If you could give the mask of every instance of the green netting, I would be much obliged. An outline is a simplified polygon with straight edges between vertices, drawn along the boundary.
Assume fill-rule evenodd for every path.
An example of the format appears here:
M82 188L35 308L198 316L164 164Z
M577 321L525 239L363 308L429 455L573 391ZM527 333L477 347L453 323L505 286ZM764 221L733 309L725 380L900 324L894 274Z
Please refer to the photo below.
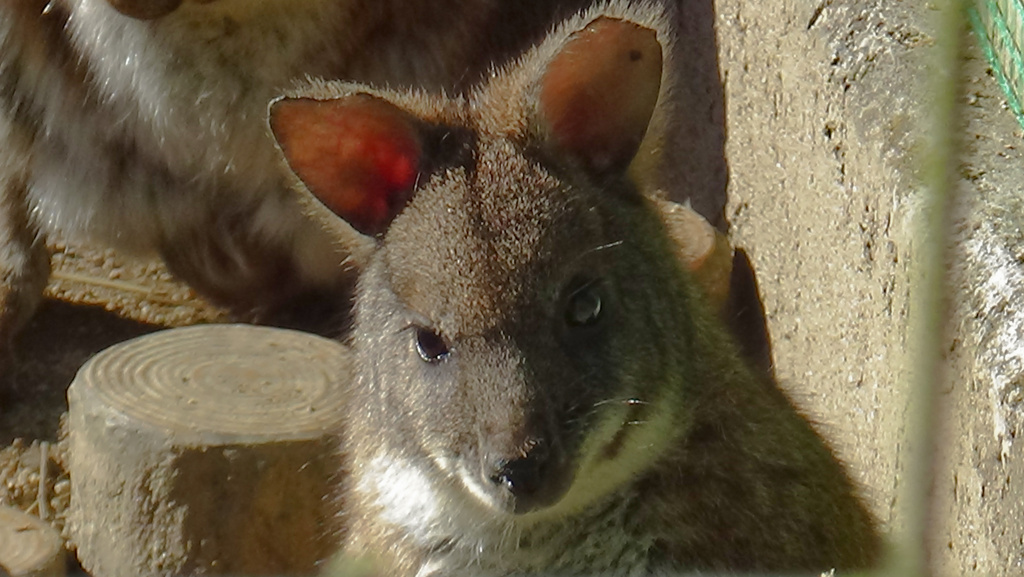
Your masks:
M1024 128L1024 110L1021 105L1024 98L1024 0L979 0L969 10L971 23L985 53L991 64L997 80L1005 93L1008 104L1020 124Z

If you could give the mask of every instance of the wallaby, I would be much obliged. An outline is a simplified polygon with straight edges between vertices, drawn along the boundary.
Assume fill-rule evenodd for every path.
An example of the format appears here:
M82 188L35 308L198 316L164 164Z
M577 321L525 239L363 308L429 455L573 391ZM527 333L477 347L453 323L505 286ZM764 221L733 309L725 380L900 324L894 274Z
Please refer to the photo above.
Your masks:
M554 15L586 0L521 0L514 4L483 0L0 0L0 358L14 333L34 310L50 272L46 238L105 243L129 253L159 253L173 271L203 294L246 318L259 319L311 292L334 293L354 280L338 262L349 257L304 218L288 192L264 118L269 99L307 75L405 87L458 90L476 81L492 65L543 35Z
M831 451L778 388L744 365L692 270L667 232L663 206L645 186L644 172L663 154L664 120L671 112L677 79L669 73L674 40L669 6L616 0L572 16L514 64L494 72L489 82L462 97L377 88L355 83L312 82L271 103L269 124L308 211L344 244L355 230L368 262L358 281L353 336L357 374L341 439L341 538L344 557L371 557L382 575L649 575L680 571L818 571L869 567L881 556L876 526Z

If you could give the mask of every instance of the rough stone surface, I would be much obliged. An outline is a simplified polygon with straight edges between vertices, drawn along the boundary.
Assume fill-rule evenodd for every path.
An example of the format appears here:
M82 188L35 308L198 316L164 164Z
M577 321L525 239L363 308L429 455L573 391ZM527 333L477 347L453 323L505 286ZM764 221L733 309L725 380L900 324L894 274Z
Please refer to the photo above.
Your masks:
M826 0L816 3L773 1L756 4L725 0L716 3L728 133L726 151L730 172L728 214L734 243L747 249L757 272L773 342L774 367L781 383L820 424L820 431L834 442L886 528L900 527L897 484L904 459L904 420L907 407L908 318L914 303L911 294L916 222L923 193L916 175L925 147L933 7L925 3ZM968 39L965 66L965 91L962 101L964 154L960 168L959 203L954 216L946 380L941 384L945 428L936 444L942 449L937 469L932 557L945 574L1017 575L1024 562L1024 448L1014 439L1024 426L1024 202L1023 136L972 37Z
M906 393L900 380L908 312L908 264L911 252L910 225L915 192L907 155L915 146L913 80L919 71L917 50L927 38L902 5L880 2L769 3L753 8L748 3L729 1L719 3L718 22L729 136L726 149L730 170L728 217L735 245L747 248L757 272L773 344L774 364L779 382L817 423L850 467L879 519L887 526L894 520L893 502Z
M1020 575L1024 568L1024 445L1015 438L1024 433L1024 153L1024 131L1015 121L977 48L973 49L965 64L965 93L963 113L966 129L963 163L960 167L962 201L954 245L957 260L953 280L956 299L951 308L950 381L948 391L949 418L945 441L947 462L938 479L940 496L944 499L945 528L935 545L950 553L943 560L948 574Z

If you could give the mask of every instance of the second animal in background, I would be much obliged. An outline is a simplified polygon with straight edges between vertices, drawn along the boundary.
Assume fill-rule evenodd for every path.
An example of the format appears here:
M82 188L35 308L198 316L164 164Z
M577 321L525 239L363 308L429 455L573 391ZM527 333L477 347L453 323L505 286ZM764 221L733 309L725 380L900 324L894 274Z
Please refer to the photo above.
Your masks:
M0 357L5 357L12 336L34 311L50 273L46 240L86 241L132 253L155 254L199 292L248 319L272 320L278 311L297 307L309 294L338 294L353 282L347 266L338 265L353 255L306 221L288 191L264 122L268 100L309 75L386 85L458 92L544 33L557 13L570 12L583 0L500 2L489 0L382 1L378 0L0 0Z

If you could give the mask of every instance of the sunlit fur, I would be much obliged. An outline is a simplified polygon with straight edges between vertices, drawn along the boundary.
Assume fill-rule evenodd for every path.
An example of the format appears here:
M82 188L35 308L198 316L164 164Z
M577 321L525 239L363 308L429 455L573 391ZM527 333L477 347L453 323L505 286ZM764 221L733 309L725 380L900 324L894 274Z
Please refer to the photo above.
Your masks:
M656 3L618 1L596 7L564 24L512 66L496 71L488 84L464 96L432 95L423 91L394 91L348 83L315 82L289 95L316 100L375 98L410 114L413 121L387 126L421 139L427 156L411 198L393 218L376 224L381 236L364 239L371 255L359 281L352 341L358 368L342 435L340 499L343 555L378 560L381 575L406 577L524 575L660 575L682 572L822 571L870 566L878 557L880 545L873 523L829 449L774 384L750 371L678 253L640 172L658 157L662 127L652 125L642 144L607 147L638 155L610 160L604 173L586 161L587 143L569 139L576 148L566 152L549 132L573 124L546 117L537 102L552 61L573 47L574 34L599 33L587 25L604 17L603 30L637 40L628 52L598 53L624 66L647 57L651 35L671 53L670 16ZM537 481L551 498L531 508L509 507L528 497L495 473L495 454L505 461L529 455L538 440L560 457ZM566 317L566 301L581 278L600 287L601 316L592 326L576 327ZM444 359L426 360L417 352L417 332L425 329L447 343ZM637 77L670 102L675 81L655 72ZM609 98L629 98L636 86L595 86L566 86L570 103L576 90L607 90ZM343 221L305 190L310 209L330 229ZM657 123L671 106L662 100L650 117Z
M412 2L365 0L186 0L175 11L153 20L135 20L116 11L104 0L5 0L0 3L0 311L0 349L37 302L48 273L42 241L59 236L66 240L106 243L125 252L161 255L175 272L207 296L240 312L282 306L304 289L332 289L351 281L349 266L338 266L350 252L306 219L288 188L265 122L268 101L308 76L338 78L393 86L455 89L475 81L517 33L529 38L529 29L494 29L500 5L492 0Z

